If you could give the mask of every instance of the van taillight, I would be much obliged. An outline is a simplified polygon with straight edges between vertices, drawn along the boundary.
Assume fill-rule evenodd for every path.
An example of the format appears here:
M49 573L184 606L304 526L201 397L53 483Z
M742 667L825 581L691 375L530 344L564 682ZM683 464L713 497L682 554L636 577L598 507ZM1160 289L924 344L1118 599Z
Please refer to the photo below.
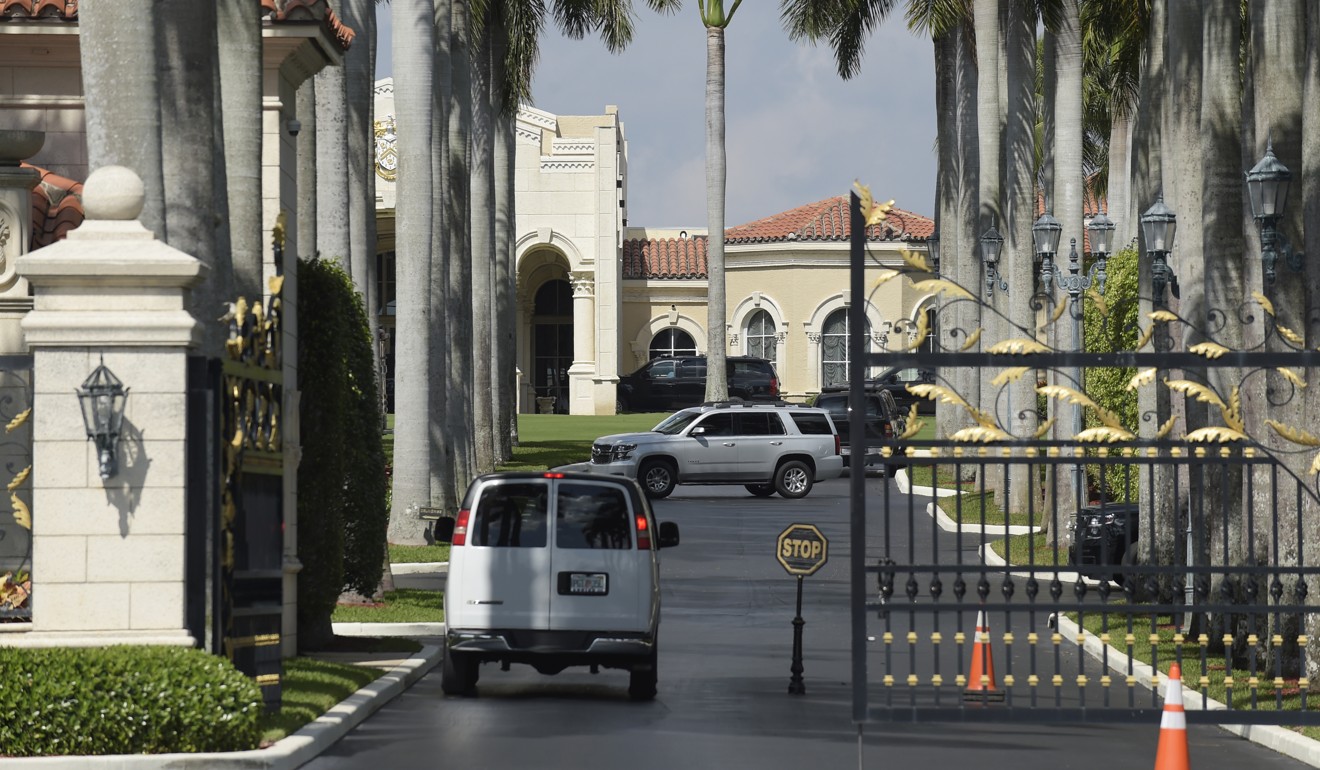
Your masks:
M637 546L639 550L650 550L652 546L649 530L648 522L645 516L638 513L635 517L635 524L637 532Z
M769 388L769 394L773 397L779 397L779 383L776 377L772 377L770 381Z
M891 422L884 422L884 434L887 438L892 439L894 435L893 426Z
M841 438L839 434L835 432L834 439L834 444L835 448L834 451L836 455L841 454Z
M467 531L469 525L470 509L461 509L458 513L454 529L452 535L451 546L460 546L465 545Z

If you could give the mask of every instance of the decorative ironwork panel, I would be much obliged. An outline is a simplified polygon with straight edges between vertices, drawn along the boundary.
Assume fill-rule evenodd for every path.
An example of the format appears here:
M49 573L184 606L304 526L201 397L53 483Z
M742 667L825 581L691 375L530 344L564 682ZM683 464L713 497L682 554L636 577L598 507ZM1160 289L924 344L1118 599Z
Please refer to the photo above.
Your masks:
M282 619L283 555L282 336L282 275L271 279L268 300L249 306L243 297L232 304L228 318L230 332L222 367L221 426L220 543L223 649L239 669L254 677L261 687L268 710L280 707L282 663L279 643Z
M1033 287L1012 287L992 299L934 271L922 254L906 254L902 269L885 268L868 258L862 237L875 204L866 196L854 196L851 309L859 315L877 286L895 279L939 300L935 314L894 322L896 344L870 354L852 326L851 355L869 367L913 368L934 373L934 381L907 386L909 393L938 403L936 419L911 410L899 435L877 443L882 455L906 466L898 483L868 484L864 474L852 474L851 538L867 547L852 549L854 721L1157 721L1170 662L1181 667L1188 721L1221 724L1320 724L1320 704L1309 686L1320 665L1317 591L1320 581L1320 440L1305 413L1304 391L1320 365L1320 353L1306 348L1297 322L1257 292L1236 308L1187 313L1136 296L1124 307L1106 305L1104 264L1083 277L1080 258L1053 287L1049 264ZM1096 394L1103 376L1135 396L1131 411L1116 408ZM1126 342L1109 351L1082 350L1083 308L1087 327ZM867 383L857 376L850 382L856 421ZM1029 303L1028 323L1002 309L1010 303Z
M32 356L0 356L0 424L5 425L0 437L0 474L6 482L7 502L0 505L0 622L29 622L31 618L33 584L32 561L32 505L30 477L32 470L32 427L31 420L33 387Z

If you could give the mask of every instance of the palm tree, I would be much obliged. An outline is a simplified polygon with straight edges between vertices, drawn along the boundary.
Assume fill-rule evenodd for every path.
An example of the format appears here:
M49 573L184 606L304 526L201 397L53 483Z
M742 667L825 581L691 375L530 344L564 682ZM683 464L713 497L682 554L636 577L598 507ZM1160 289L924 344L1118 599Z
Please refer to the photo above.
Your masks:
M374 340L377 327L377 308L375 264L376 239L375 216L375 174L372 168L373 150L374 51L376 34L376 17L375 0L342 0L343 22L357 32L354 43L345 54L344 65L347 118L347 168L349 197L350 273L358 291L362 296Z
M155 3L150 0L127 0L116 3L88 3L79 9L80 51L86 118L86 138L90 170L107 165L122 165L131 169L142 179L146 201L139 219L144 226L161 237L166 233L161 148L160 94L157 80L155 31L152 25L142 23L143 19L154 18Z
M726 359L727 352L724 235L727 165L725 139L725 31L743 0L735 0L726 14L723 0L708 0L698 4L707 39L706 114L706 193L709 237L707 247L708 271L708 333L706 401L722 401L728 398Z
M227 223L234 275L235 293L251 300L264 295L263 269L262 170L262 72L258 64L262 55L261 19L258 5L246 0L221 0L216 6L219 28L219 64L224 146L225 188L229 211Z
M322 257L336 261L356 282L360 279L352 273L350 232L351 220L348 166L350 162L348 143L347 93L344 67L325 67L314 76L316 83L317 176L320 198L318 202L317 249Z
M431 0L393 0L395 78L394 82L399 160L396 217L397 323L395 393L395 432L392 503L388 532L389 543L425 544L425 526L416 509L432 503L433 421L442 416L431 414L431 373L429 352L432 342L430 272L432 268L433 184L431 155L433 138L432 103L435 10Z
M470 130L472 115L470 22L472 17L469 0L452 0L450 42L451 82L447 119L448 142L445 198L449 251L447 296L458 299L472 296L472 272L470 216ZM465 302L453 301L447 308L447 337L448 369L441 381L447 383L448 407L445 424L448 429L447 445L452 460L448 465L452 472L447 479L433 477L433 484L445 481L453 485L455 497L465 488L475 472L472 398L473 367L472 312Z
M495 196L492 92L492 36L495 32L494 9L492 5L486 7L482 16L474 21L475 48L471 68L471 231L471 303L464 309L471 314L472 364L471 368L473 459L477 473L484 473L494 469L494 427L492 389L493 344L492 307L494 298Z
M300 131L297 141L297 241L299 252L297 256L309 259L315 256L317 240L317 202L318 196L316 175L315 78L307 78L297 91L295 112L300 122Z
M225 222L224 201L216 197L216 173L224 174L216 119L217 83L216 79L217 47L215 6L183 10L176 4L161 7L156 18L162 120L172 128L161 135L166 227L162 237L171 245L199 259L211 268L204 280L189 293L189 310L201 321L202 351L207 356L221 356L228 329L215 321L224 302L230 301L231 269L228 250L217 248L217 222Z

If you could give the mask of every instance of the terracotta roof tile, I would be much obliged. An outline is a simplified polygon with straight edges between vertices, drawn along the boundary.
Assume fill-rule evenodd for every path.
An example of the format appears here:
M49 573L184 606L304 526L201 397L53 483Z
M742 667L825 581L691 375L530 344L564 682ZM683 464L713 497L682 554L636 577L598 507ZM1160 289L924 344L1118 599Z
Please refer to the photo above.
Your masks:
M33 168L40 173L39 181L32 191L32 206L33 228L28 250L34 250L51 244L64 238L67 232L79 226L85 218L81 199L83 184L23 162L24 167Z
M847 241L850 237L848 209L849 196L836 196L749 223L725 229L725 242L732 244L785 242L790 241ZM895 207L884 222L868 229L868 240L896 241L924 240L934 232L934 220Z
M259 0L263 16L275 23L287 21L305 21L320 22L344 51L349 48L356 34L352 29L346 26L325 0ZM0 19L58 19L66 21L76 21L78 16L79 0L0 0Z
M637 239L625 240L623 247L623 279L698 279L707 277L707 237L701 236L682 239L676 238L643 240Z

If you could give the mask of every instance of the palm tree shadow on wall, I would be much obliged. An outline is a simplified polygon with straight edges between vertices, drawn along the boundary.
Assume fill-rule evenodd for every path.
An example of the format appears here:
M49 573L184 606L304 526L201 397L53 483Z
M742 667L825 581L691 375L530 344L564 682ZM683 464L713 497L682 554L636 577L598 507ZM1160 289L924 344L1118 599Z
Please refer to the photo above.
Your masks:
M121 536L127 536L130 532L131 521L141 501L142 492L151 463L151 458L146 454L142 431L126 418L122 424L120 437L116 452L118 463L117 473L103 481L107 502L119 510L119 527Z

